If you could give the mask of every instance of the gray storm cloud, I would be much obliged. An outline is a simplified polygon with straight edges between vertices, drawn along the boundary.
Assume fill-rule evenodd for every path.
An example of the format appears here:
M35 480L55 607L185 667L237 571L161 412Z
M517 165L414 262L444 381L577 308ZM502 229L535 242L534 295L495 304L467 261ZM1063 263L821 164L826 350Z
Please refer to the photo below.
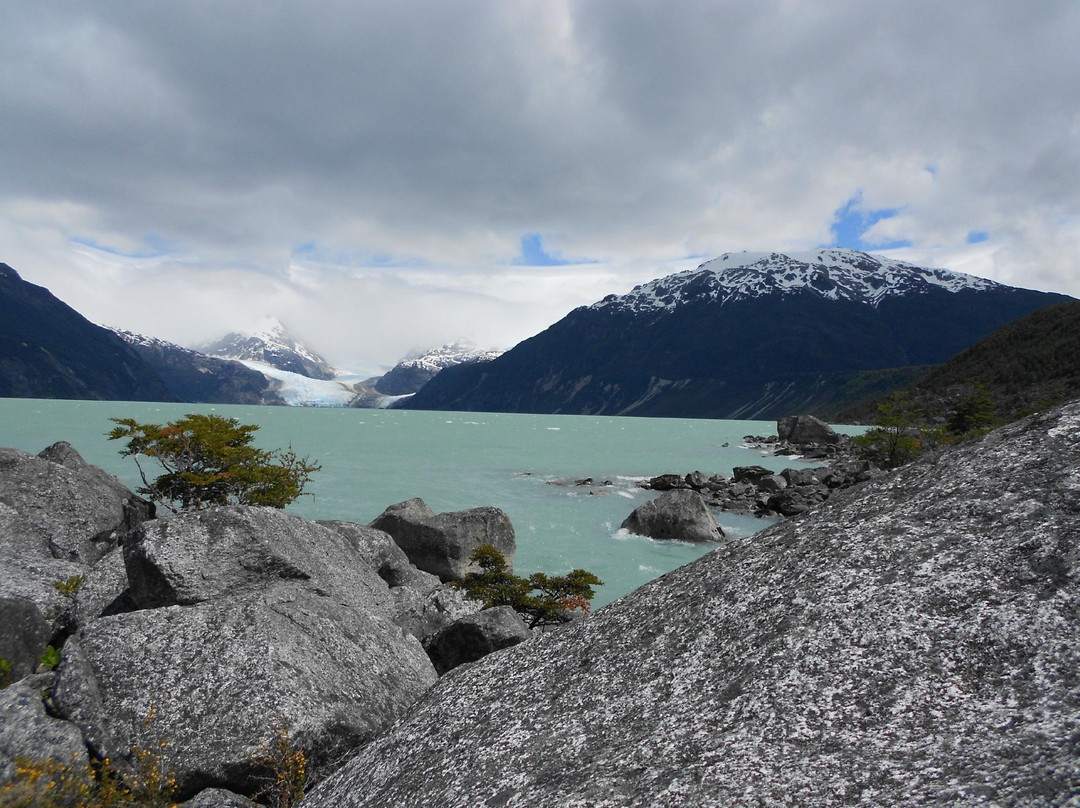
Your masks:
M92 318L185 343L211 337L265 313L279 316L342 365L390 364L407 350L463 337L505 347L545 327L571 308L730 249L801 248L834 243L836 213L856 197L867 210L889 211L854 244L1019 285L1080 294L1080 83L1080 6L1073 4L882 2L555 2L186 2L18 3L0 0L7 24L0 64L0 257ZM529 267L522 240L539 236L548 259Z

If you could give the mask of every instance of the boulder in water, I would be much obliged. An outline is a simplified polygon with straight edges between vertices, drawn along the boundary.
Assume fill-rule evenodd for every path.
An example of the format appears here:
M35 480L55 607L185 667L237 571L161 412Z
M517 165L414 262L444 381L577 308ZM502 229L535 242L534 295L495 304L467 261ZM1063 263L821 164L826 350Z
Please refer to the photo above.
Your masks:
M516 541L513 527L505 512L495 507L482 507L459 511L436 514L418 497L389 507L369 525L389 534L417 568L436 575L444 582L463 579L467 572L479 570L470 560L473 552L481 545L492 545L500 552L512 569L516 546Z
M697 543L718 542L723 538L723 533L710 509L701 495L695 491L687 489L672 489L638 507L623 521L621 528L633 533L656 539L685 541Z
M841 442L842 438L826 423L813 415L798 415L778 419L777 424L778 437L780 441L796 445L817 444L836 444Z

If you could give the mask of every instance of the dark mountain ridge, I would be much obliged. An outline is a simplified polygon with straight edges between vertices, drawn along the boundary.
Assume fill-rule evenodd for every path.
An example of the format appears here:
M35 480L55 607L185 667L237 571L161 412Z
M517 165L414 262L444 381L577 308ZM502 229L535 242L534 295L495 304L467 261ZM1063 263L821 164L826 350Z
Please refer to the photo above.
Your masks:
M91 322L43 288L25 281L10 266L0 263L0 397L151 401L174 401L179 400L154 370L117 335Z
M925 268L848 250L822 250L807 254L728 254L690 271L659 279L579 309L491 362L448 368L401 406L423 409L769 419L824 406L838 407L837 396L860 372L939 364L1006 323L1046 305L1071 299L1062 295L1019 289L947 270Z
M913 404L933 417L941 417L950 407L953 401L972 395L979 386L993 404L996 417L1002 421L1012 421L1029 412L1080 397L1080 301L1070 301L1039 309L996 330L992 334L905 385ZM839 417L846 422L872 422L878 415L876 400L840 412Z
M114 331L122 339L152 367L173 392L183 400L189 402L264 405L285 405L284 399L275 391L275 383L263 374L244 365L240 362L207 355L166 341L119 330Z

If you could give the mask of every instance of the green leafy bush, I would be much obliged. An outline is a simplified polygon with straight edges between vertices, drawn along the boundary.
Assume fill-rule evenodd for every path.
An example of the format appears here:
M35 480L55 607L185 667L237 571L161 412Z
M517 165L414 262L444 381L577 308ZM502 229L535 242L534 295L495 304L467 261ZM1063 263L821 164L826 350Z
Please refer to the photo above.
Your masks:
M292 449L269 451L252 446L256 425L242 425L235 419L212 415L190 414L166 425L141 424L130 418L110 419L118 425L107 434L110 440L128 439L128 444L120 453L135 458L144 486L138 491L175 512L228 504L262 505L282 508L300 496L311 475L322 467L297 456ZM165 470L151 481L139 461L139 456L151 457Z
M480 545L469 558L481 568L481 572L471 572L454 584L464 590L468 597L482 602L486 608L497 606L510 606L525 618L531 628L568 622L574 611L588 612L595 593L594 587L604 583L593 573L578 568L563 576L550 576L544 573L534 573L526 579L512 573L503 555L492 545Z
M874 426L861 436L855 437L852 441L861 457L887 469L895 468L913 461L923 450L923 433L919 426L921 419L918 410L913 407L910 397L904 394L895 394L878 405L879 415Z
M55 668L59 665L62 656L60 650L51 645L48 645L40 658L40 664L44 667L51 670Z

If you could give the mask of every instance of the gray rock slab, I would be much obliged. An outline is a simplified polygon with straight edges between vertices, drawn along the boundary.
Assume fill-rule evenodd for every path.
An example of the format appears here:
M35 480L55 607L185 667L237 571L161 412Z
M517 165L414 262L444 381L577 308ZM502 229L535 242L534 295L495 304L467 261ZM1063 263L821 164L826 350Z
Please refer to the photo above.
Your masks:
M213 788L202 791L191 799L180 804L179 808L258 808L258 804L246 797L224 789Z
M63 447L52 447L43 454L60 458L61 463L13 449L0 448L0 502L11 507L30 524L39 528L47 537L49 551L54 558L91 564L118 544L120 535L153 515L153 507L125 487L114 477L100 469L86 464L66 443Z
M700 494L688 489L674 489L665 492L635 509L620 526L632 533L662 540L673 540L697 543L719 542L724 536L710 508Z
M155 749L165 739L165 766L176 771L185 797L207 787L222 787L248 795L258 788L260 771L254 763L283 724L317 770L367 742L393 723L437 678L421 644L384 618L341 605L294 582L282 582L263 592L190 606L174 606L103 617L86 625L65 645L55 697L60 713L79 726L94 749L104 756L122 760L133 745Z
M34 602L24 598L10 598L0 597L0 659L5 660L10 667L6 674L0 670L0 687L4 684L5 675L9 681L16 681L32 673L35 669L52 636L52 627Z
M779 523L749 538L734 538L702 558L646 585L583 621L511 648L444 677L403 722L368 746L306 798L302 808L356 808L360 806L502 806L506 808L759 805L856 806L1056 806L1076 803L1080 749L1080 402L1018 422L927 463L906 467L836 496L805 518Z
M438 586L427 589L419 589L409 586L396 587L390 590L394 602L393 621L404 630L421 640L447 627L457 620L480 611L482 607L481 602L467 598L462 591L447 585L438 585L438 579L432 576Z
M123 549L130 593L135 604L141 608L191 604L258 591L285 579L302 582L314 591L332 595L337 601L365 610L387 613L392 605L388 587L342 533L269 507L229 506L179 514L145 523L126 537Z
M419 570L410 562L408 557L391 536L383 531L350 522L331 520L321 520L317 523L340 533L347 539L366 565L380 576L390 587L411 586L420 590L430 590L439 584L437 577Z
M389 534L418 569L437 575L444 582L462 579L470 571L478 571L477 567L469 561L473 551L481 545L492 545L500 552L512 569L516 548L516 540L513 527L506 513L496 507L480 507L466 510L436 514L419 497L389 507L369 525Z
M54 761L60 764L81 767L89 764L86 747L79 729L71 723L49 716L46 711L40 691L32 677L0 690L0 785L14 780L16 756L38 761Z
M424 642L424 646L437 671L441 675L463 664L474 662L496 651L516 645L530 638L532 633L518 613L511 606L501 606L487 609L461 618L437 633Z
M101 559L86 574L74 597L75 625L81 626L105 614L117 613L133 609L134 605L129 596L127 576L122 549L118 547Z
M82 563L54 558L49 549L49 540L45 527L26 519L11 506L0 500L0 597L25 599L32 602L49 623L51 635L59 635L69 630L74 619L71 599L64 596L57 590L54 584L88 572L88 566Z

